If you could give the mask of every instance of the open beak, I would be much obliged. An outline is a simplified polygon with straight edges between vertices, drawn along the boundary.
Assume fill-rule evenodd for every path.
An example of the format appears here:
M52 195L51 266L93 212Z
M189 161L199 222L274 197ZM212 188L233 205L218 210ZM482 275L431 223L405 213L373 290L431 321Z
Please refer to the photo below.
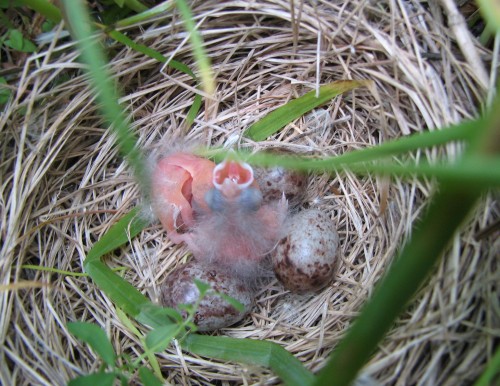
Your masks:
M213 183L216 189L220 190L226 197L233 197L246 188L250 187L254 181L253 168L246 163L235 160L229 157L221 163L216 166L213 171Z

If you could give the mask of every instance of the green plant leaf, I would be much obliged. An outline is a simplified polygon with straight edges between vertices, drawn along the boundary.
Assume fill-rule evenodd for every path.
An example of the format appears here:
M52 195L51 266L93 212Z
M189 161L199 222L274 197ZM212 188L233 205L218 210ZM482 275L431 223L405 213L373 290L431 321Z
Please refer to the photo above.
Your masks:
M322 105L339 95L347 91L360 87L368 86L371 82L366 80L346 80L344 81L336 81L320 87L318 97L316 97L316 90L311 91L300 97L291 101L284 105L274 110L263 118L249 127L243 134L254 141L259 141L264 140L275 133L286 125L290 123L312 109Z
M179 323L183 321L182 317L179 312L172 308L159 306L152 303L146 303L141 306L140 312L137 316L137 318L141 319L141 316L146 317L146 315L149 317L153 316L157 319L164 318L165 320L165 325L169 319Z
M81 376L73 379L68 382L68 386L88 386L92 385L107 386L113 386L114 382L118 375L114 373L95 373L89 375Z
M246 339L240 339L225 337L218 337L194 334L190 334L181 342L184 349L197 354L212 358L245 363L251 365L257 365L271 368L287 385L294 386L303 386L310 385L314 379L314 375L305 368L299 360L280 346L271 342Z
M138 52L140 52L162 63L166 63L168 58L163 55L157 51L147 46L137 43L120 32L115 30L104 30L108 35L115 40L129 47ZM188 66L178 61L172 60L169 62L169 66L190 76L194 79L196 79L195 75ZM101 27L104 29L104 26Z
M14 29L10 29L8 35L8 39L4 40L4 44L13 49L18 51L30 53L35 52L37 48L36 45L22 35L21 31Z
M22 6L23 4L22 0L0 0L0 9L8 9Z
M145 367L140 367L138 371L139 373L139 377L143 385L144 386L162 386L164 383L157 378L152 371Z
M387 161L388 157L399 155L416 150L445 144L454 141L462 141L469 144L485 124L484 117L475 120L463 122L445 129L411 135L368 148L345 153L339 156L316 158L282 155L277 155L265 152L253 154L241 152L237 155L248 163L266 167L275 165L298 170L318 172L338 172L344 170L350 170L363 175L370 173L408 177L418 176L439 178L444 181L460 181L467 184L476 184L486 187L500 186L500 158L492 156L484 157L475 156L449 164L430 164L423 161L417 164L411 162ZM217 160L223 160L227 155L227 150L210 150L200 152ZM367 163L375 160L384 160L384 163Z
M492 0L477 0L481 14L487 22L489 27L493 27L497 33L500 32L500 5L498 1Z
M193 281L197 288L200 294L199 296L202 297L204 297L208 290L210 290L211 286L208 284L195 278Z
M242 303L230 296L220 292L215 292L214 290L214 294L221 297L223 299L236 309L237 311L242 312L245 310L245 306Z
M179 327L176 325L167 325L158 327L148 333L145 340L147 347L151 350L155 352L159 352L164 351L174 337L175 337L179 330Z
M47 20L42 23L42 27L41 28L42 32L49 32L55 27L55 23L53 21Z
M80 322L69 322L67 325L68 330L76 337L89 345L104 361L108 366L114 366L116 355L112 345L105 332L98 326L92 323Z

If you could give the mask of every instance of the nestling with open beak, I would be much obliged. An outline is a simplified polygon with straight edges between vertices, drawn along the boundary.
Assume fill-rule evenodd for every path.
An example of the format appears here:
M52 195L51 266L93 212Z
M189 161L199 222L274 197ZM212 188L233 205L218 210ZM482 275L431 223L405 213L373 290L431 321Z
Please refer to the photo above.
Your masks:
M262 260L273 248L282 235L284 222L287 212L287 202L284 196L277 202L263 204L262 195L254 178L251 166L238 160L232 154L218 166L205 159L186 153L175 153L160 160L153 171L152 182L152 198L153 208L165 228L170 239L175 243L186 242L188 246L197 260L225 267L242 277L255 275Z

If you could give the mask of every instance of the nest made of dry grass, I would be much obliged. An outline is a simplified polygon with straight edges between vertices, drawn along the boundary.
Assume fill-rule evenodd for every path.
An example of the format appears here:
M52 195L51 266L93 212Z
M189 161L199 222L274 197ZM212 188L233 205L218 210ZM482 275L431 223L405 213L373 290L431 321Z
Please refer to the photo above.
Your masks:
M217 84L216 102L208 103L191 128L184 127L185 116L194 99L192 79L126 47L107 40L111 66L142 148L149 149L174 139L211 145L236 145L257 150L278 145L297 152L336 155L423 130L433 130L475 115L477 104L484 99L486 91L449 34L442 11L436 4L413 1L371 2L296 2L292 18L289 0L248 2L195 1L191 4L212 62ZM0 375L2 384L62 385L78 374L95 371L100 364L95 354L69 334L64 324L76 320L92 321L105 328L118 352L134 356L143 352L137 337L122 324L111 301L87 278L22 269L26 263L81 273L85 254L116 220L141 201L139 189L100 116L77 59L74 45L61 38L28 60L19 80L16 96L1 115L1 209ZM320 368L345 331L421 213L435 185L428 181L380 180L348 174L314 176L307 190L306 206L319 208L330 214L341 237L341 264L335 282L318 294L303 296L288 293L275 281L261 290L252 314L241 323L215 334L275 341L291 352L314 372ZM382 384L467 385L481 373L500 335L498 233L477 237L499 214L497 197L487 195L454 241L432 276L363 371ZM108 260L110 265L127 266L126 279L144 293L152 294L168 273L188 259L187 248L170 243L161 227L155 223ZM341 96L290 125L270 139L256 144L241 136L243 130L275 108L316 86L340 79L373 79L377 95L362 89ZM183 351L176 343L157 357L170 384L235 384L275 383L276 377L265 369L201 358ZM178 15L170 13L124 31L135 40L195 68L193 57ZM440 149L413 153L412 159L454 157L461 149L452 143ZM488 62L492 55L475 47L479 55Z

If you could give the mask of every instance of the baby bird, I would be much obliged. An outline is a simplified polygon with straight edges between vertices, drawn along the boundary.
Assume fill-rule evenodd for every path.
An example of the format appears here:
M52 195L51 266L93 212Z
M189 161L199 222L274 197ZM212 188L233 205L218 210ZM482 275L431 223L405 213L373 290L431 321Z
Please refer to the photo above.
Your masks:
M231 154L227 159L212 169L209 176L211 181L207 184L208 161L194 156L176 158L176 163L168 162L169 168L162 167L152 176L162 177L164 172L170 171L171 166L178 166L177 159L201 164L183 166L189 176L179 172L176 168L172 169L174 175L180 175L181 184L166 184L170 177L163 177L162 188L152 190L160 195L162 203L170 203L170 210L157 210L158 214L172 241L177 242L185 242L195 257L199 261L224 267L241 276L250 276L255 275L263 258L271 251L281 237L288 206L285 197L275 203L263 204L262 195L254 178L251 166L236 159ZM178 233L181 221L188 230L184 233Z

